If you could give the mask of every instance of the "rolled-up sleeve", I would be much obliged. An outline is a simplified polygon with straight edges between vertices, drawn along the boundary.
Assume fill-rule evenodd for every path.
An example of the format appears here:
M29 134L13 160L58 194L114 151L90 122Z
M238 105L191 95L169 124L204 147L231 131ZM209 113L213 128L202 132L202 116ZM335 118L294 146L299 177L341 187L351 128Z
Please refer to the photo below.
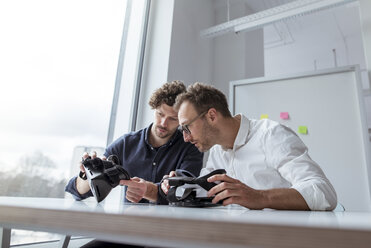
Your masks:
M92 192L89 190L87 193L83 194L79 194L76 187L76 181L77 177L75 176L69 181L65 188L65 191L71 193L75 200L82 200L91 196L93 196Z
M268 163L272 166L275 167L284 179L291 183L291 187L299 192L303 197L311 210L333 210L337 204L337 196L334 188L318 164L309 157L308 153L308 149L298 136L289 128L280 125L269 131L264 138Z

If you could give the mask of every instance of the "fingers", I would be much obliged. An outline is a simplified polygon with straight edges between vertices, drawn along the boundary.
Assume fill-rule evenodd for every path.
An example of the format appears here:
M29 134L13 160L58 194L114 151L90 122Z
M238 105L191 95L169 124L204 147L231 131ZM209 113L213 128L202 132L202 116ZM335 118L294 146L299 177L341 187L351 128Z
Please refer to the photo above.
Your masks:
M137 203L138 202L142 199L142 195L136 193L132 191L127 190L126 193L126 197L129 201Z
M128 187L127 188L126 192L131 192L135 194L139 195L143 197L145 192L146 191L142 188Z
M120 180L119 184L122 186L137 187L138 187L143 184L144 180L141 179L137 177L134 177L129 180Z
M223 201L223 205L227 205L232 203L236 203L233 200L237 198L239 195L238 190L232 189L227 189L217 194L212 201L213 204L220 202L218 201Z
M131 181L140 182L145 180L141 180L143 179L137 177L133 177L132 179L131 177Z
M234 183L239 182L239 181L226 175L227 174L217 174L212 176L207 179L208 182L212 182L221 181Z
M132 178L129 180L120 180L120 185L125 186L127 186L127 191L135 192L139 192L142 196L144 195L147 189L147 183L145 180L135 177L136 178Z
M135 177L128 180L120 180L120 185L124 185L127 186L126 195L126 197L129 201L134 202L138 202L144 197L146 190L146 183L144 180L137 177Z
M89 154L86 152L84 152L82 158L84 160L89 157Z
M240 204L238 200L240 198L236 197L230 197L224 200L223 201L223 206L226 206L232 204Z
M174 177L176 175L175 171L172 171L168 174L170 175L165 175L164 174L163 179L171 177Z
M79 167L81 172L85 173L85 169L82 163L82 161L79 162ZM84 152L82 158L83 161L90 156L89 155L87 152L86 152Z
M161 184L161 189L167 196L168 191L170 187L168 183L168 180L164 180Z
M93 159L97 157L97 155L96 151L92 151L91 154L91 158Z
M171 171L169 174L169 177L173 177L176 176L176 172L175 171Z
M84 152L82 156L82 160L84 161L86 159L90 156L93 159L97 157L97 155L96 151L92 151L90 155L89 154L88 152ZM81 170L84 174L85 172L84 165L83 167L81 160L79 164L80 172Z
M215 186L208 191L207 196L210 197L216 195L224 190L228 189L232 189L234 185L231 183L225 182L223 182Z
M84 152L82 158L84 160L89 157L89 156L93 159L97 157L97 152L95 151L93 151L89 154L88 152ZM105 160L106 158L104 157L101 159Z
M218 203L219 201L223 201L223 205L226 205L234 203L240 204L236 201L240 201L241 199L244 195L243 189L244 185L239 181L233 178L234 182L230 183L231 182L225 182L225 181L215 186L211 189L208 191L207 196L210 197L215 196L212 201L214 203Z
M164 180L161 184L161 190L166 194L167 194L170 187L168 181L169 180ZM163 179L176 176L176 175L175 171L172 171L168 174L170 175L165 175L164 174Z
M83 162L80 162L79 167L80 167L80 171L84 173L85 173L85 169L82 163Z

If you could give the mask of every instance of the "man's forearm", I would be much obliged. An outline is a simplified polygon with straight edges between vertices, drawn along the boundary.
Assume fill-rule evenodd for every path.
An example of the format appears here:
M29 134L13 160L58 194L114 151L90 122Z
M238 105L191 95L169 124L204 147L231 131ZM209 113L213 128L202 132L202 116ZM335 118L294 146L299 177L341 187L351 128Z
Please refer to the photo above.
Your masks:
M306 202L302 196L297 190L291 188L289 189L284 188L280 189L276 189L264 190L262 192L266 201L266 208L278 209L285 210L310 210Z

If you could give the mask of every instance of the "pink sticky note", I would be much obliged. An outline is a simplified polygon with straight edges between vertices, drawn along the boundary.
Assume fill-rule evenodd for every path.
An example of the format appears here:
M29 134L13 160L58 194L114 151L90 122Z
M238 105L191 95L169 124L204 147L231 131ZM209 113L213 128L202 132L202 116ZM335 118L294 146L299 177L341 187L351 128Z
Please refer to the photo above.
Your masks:
M280 114L280 118L283 119L289 119L289 113L287 112L281 112Z

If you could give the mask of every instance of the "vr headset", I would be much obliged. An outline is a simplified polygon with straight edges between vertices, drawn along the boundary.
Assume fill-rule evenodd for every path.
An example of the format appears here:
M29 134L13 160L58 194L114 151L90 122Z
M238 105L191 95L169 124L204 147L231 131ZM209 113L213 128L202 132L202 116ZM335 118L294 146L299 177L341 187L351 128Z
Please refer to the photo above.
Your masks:
M118 185L120 180L129 180L130 176L128 172L120 165L118 157L114 155L110 155L106 160L102 160L99 158L90 159L92 158L90 156L81 162L85 169L85 173L80 171L79 177L84 180L88 180L91 191L98 203L105 199L112 189Z
M208 182L207 179L212 176L218 174L226 174L226 171L223 169L219 169L213 171L206 175L200 177L196 177L189 172L184 170L178 170L175 172L176 176L163 179L164 180L168 180L170 188L166 196L160 189L160 193L169 201L169 205L175 206L188 207L207 207L220 206L223 202L219 202L216 204L212 203L212 199L215 197L207 197L207 192L217 184L213 182Z

